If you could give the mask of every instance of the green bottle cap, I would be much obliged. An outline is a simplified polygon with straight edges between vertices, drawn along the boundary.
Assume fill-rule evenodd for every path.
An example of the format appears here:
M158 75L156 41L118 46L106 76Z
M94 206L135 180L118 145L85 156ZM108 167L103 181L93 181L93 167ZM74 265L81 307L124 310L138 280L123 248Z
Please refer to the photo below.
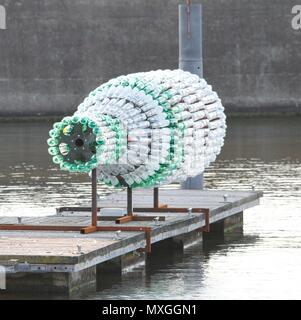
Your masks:
M53 147L57 145L59 141L57 140L59 139L53 138L49 138L47 141L48 145L51 147Z
M57 155L53 157L53 161L55 164L59 164L64 160L63 157L64 156L58 155Z
M48 148L48 150L49 154L54 156L59 154L60 152L58 147L52 147Z

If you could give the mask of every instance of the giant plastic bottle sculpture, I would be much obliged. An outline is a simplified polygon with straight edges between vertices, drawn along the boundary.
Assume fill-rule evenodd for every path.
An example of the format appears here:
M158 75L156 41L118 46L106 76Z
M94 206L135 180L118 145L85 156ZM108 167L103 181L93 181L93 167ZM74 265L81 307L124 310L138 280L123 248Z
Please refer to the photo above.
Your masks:
M60 122L55 123L48 139L49 152L53 157L54 163L59 164L61 169L73 172L89 172L96 167L98 181L114 187L153 187L168 183L181 181L201 173L219 154L224 141L226 127L224 109L218 96L207 83L196 75L179 70L159 70L150 72L131 74L113 79L94 90L78 107L77 111L70 117L66 117Z

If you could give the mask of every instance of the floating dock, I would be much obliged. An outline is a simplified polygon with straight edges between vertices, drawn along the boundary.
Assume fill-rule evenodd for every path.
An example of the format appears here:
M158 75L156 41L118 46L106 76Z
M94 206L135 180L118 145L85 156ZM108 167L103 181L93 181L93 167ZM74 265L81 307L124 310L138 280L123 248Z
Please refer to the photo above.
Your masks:
M97 279L102 277L107 272L122 272L129 262L144 259L152 254L162 244L168 240L170 245L175 244L183 248L189 242L206 232L206 236L218 231L219 233L237 229L242 231L242 215L244 210L259 204L259 200L263 192L253 191L219 191L179 190L161 189L160 194L160 202L174 208L169 211L168 207L160 212L152 212L144 208L151 207L153 198L152 190L135 190L133 194L134 208L139 208L139 219L131 221L122 225L127 227L127 231L119 231L115 219L126 214L126 206L127 196L126 192L113 194L99 201L99 205L104 208L98 211L98 226L112 227L112 231L101 231L89 234L81 234L75 231L11 230L0 230L0 264L6 268L6 292L37 292L73 294L79 292L95 290ZM79 208L60 208L56 215L41 217L25 217L21 219L16 217L0 217L0 225L10 225L35 226L69 226L81 228L90 224L92 214ZM186 212L181 209L177 212L176 208L187 208Z

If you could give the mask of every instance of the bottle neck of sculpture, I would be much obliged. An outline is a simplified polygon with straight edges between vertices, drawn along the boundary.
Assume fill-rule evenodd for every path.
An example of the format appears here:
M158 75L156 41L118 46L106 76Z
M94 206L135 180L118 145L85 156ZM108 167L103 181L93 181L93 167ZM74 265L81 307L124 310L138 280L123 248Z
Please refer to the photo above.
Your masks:
M86 115L76 116L70 117L66 117L61 121L54 124L53 128L50 132L50 140L48 138L49 152L53 157L53 161L63 169L73 172L88 172L100 165L112 164L119 159L122 152L122 148L126 143L126 135L120 124L119 120L107 115L101 114L96 116Z

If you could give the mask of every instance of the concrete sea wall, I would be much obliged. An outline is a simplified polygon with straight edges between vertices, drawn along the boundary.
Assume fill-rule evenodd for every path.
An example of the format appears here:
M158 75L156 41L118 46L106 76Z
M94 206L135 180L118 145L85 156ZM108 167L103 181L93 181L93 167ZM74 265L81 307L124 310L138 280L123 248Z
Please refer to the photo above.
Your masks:
M0 0L0 4L6 11L6 29L0 28L0 116L5 117L13 116L58 115L71 113L89 92L103 82L117 75L162 68L178 68L178 11L177 4L183 1L169 0L20 0ZM246 113L269 112L301 113L301 94L300 85L301 63L301 29L295 31L292 25L292 7L298 3L294 0L203 0L204 20L204 76L212 84L223 100L228 114L238 112Z

